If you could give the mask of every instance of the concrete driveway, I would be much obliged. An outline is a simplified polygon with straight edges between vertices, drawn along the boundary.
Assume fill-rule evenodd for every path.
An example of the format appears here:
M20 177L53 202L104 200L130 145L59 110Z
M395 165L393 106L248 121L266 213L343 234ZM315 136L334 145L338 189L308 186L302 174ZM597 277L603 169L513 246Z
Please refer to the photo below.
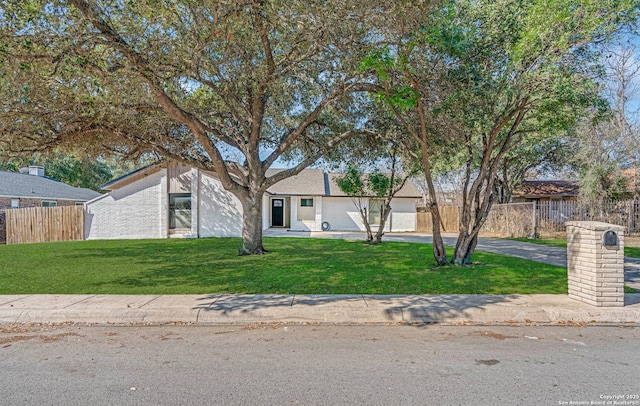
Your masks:
M542 263L563 267L567 267L567 256L566 249L538 244L496 238L480 237L476 249L482 251L491 252L526 259ZM365 233L359 232L342 232L336 231L316 232L291 231L276 229L269 229L264 232L264 236L283 237L320 238L326 238L350 240L365 240ZM640 258L625 257L625 284L640 291ZM419 233L388 233L383 236L383 241L409 242L431 244L433 236ZM457 235L448 234L442 237L446 246L455 246Z

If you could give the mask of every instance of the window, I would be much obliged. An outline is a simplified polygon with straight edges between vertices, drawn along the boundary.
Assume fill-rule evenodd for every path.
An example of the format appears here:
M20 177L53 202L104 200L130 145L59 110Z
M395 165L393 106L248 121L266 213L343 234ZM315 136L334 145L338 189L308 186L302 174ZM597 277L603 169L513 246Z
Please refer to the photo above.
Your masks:
M313 198L303 198L302 197L300 206L303 207L313 207Z
M83 206L84 204L84 202L75 202L75 206Z
M369 223L372 225L379 225L381 220L382 207L384 203L384 201L380 199L369 199Z
M57 206L57 202L55 201L42 201L41 203L41 207L55 207Z
M191 229L191 194L169 194L169 229Z
M11 199L11 208L14 209L19 208L19 199Z

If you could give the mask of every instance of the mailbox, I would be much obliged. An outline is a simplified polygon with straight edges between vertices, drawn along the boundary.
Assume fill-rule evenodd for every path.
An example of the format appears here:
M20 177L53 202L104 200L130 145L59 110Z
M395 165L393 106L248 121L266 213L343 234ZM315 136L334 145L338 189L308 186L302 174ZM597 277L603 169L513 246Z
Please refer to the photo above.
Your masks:
M603 237L603 245L606 246L618 246L618 236L616 232L614 231L609 230L604 232Z

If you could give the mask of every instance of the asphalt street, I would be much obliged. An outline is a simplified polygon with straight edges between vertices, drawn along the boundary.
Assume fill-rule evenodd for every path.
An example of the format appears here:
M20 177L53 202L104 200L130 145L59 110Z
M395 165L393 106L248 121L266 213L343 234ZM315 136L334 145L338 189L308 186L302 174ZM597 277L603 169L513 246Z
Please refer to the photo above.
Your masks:
M423 405L510 405L613 404L614 400L628 402L615 404L640 405L640 328L620 326L447 326L433 325L411 326L331 326L323 325L256 324L216 326L143 326L17 325L0 327L0 398L5 405Z

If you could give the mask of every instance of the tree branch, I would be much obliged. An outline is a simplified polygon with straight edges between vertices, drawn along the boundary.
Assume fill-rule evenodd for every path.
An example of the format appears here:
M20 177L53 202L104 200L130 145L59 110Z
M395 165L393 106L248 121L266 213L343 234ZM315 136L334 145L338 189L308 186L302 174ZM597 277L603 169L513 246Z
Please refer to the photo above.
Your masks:
M117 50L134 66L138 68L138 73L144 78L158 102L169 116L189 127L198 141L207 152L223 185L229 190L238 191L241 186L230 176L221 154L219 150L208 136L206 126L194 116L181 108L169 97L160 85L154 73L145 59L131 48L127 43L98 13L96 9L85 0L70 0L87 18L106 38L108 43ZM216 136L223 135L215 131Z

